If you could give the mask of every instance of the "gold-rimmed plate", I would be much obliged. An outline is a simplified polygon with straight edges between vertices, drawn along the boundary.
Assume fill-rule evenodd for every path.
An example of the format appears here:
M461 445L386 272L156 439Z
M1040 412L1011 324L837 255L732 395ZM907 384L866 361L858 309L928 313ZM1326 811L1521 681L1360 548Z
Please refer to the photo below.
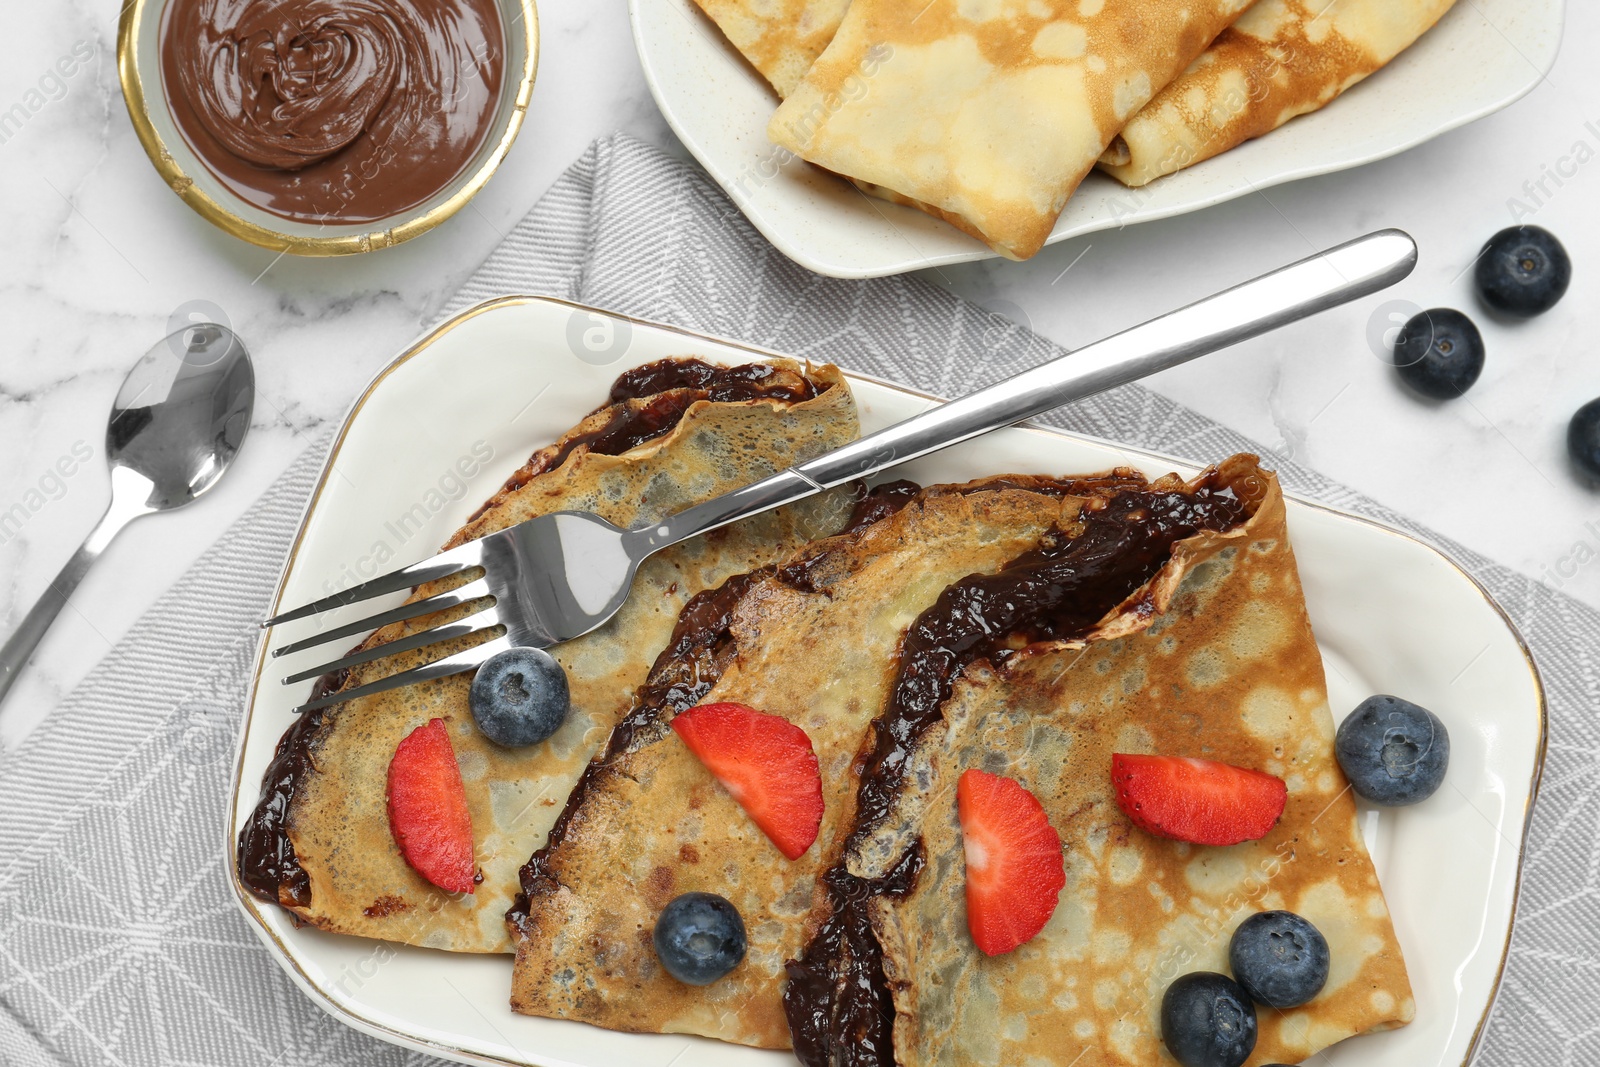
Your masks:
M209 170L178 130L168 106L160 59L160 27L168 0L129 0L121 12L118 37L118 68L125 101L138 138L162 179L187 205L224 231L260 247L306 256L339 256L393 246L430 230L459 211L490 180L518 134L531 96L537 64L539 38L534 0L497 0L504 29L504 83L487 138L464 168L435 194L411 209L377 222L298 222L279 217L241 199Z
M1530 809L1545 749L1542 687L1519 634L1481 586L1436 549L1391 528L1308 501L1290 500L1290 526L1337 717L1374 692L1396 692L1432 708L1448 720L1453 762L1445 788L1420 806L1401 810L1362 809L1362 826L1388 898L1416 992L1418 1020L1404 1029L1352 1039L1316 1060L1337 1067L1404 1067L1465 1064L1477 1040L1505 962ZM508 296L467 311L422 338L384 370L351 409L285 566L274 608L307 601L433 551L528 457L603 400L614 377L626 368L681 353L740 363L773 353L545 298ZM510 957L453 955L297 928L288 914L249 895L234 878L237 901L279 964L322 1007L353 1027L405 1046L469 1063L617 1067L675 1063L730 1067L793 1067L793 1056L678 1036L620 1034L576 1023L516 1016L509 1008ZM896 473L931 483L1000 472L1083 473L1126 463L1153 475L1196 465L1098 440L1037 428L1006 429L908 465ZM304 690L277 685L279 662L267 676L262 660L278 637L269 631L261 646L236 763L231 817L222 841L231 871L234 837L256 802L262 773ZM869 378L850 376L867 431L924 411L934 398Z

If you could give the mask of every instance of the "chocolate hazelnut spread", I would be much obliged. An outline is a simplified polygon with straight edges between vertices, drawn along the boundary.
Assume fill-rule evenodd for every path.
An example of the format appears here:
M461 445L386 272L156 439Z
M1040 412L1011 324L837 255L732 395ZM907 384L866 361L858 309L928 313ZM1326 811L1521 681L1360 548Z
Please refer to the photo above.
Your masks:
M913 622L902 641L898 671L885 712L873 723L873 742L859 773L856 823L844 847L847 853L870 835L888 814L915 743L940 717L960 673L980 658L1002 663L1020 644L1080 637L1160 571L1177 542L1204 530L1227 530L1247 517L1247 505L1217 481L1214 473L1191 491L1122 490L1085 506L1077 534L1058 533L993 574L975 574L953 584ZM806 1067L863 1067L893 1064L893 1006L870 916L870 900L880 896L898 897L912 890L923 861L920 843L905 853L886 877L868 880L848 872L842 859L822 875L830 911L797 960L788 962L784 1001L796 1055Z
M723 366L692 358L669 358L631 369L616 379L606 404L589 413L585 419L608 412L602 425L580 433L570 433L556 443L537 452L503 484L502 493L514 492L540 474L558 467L581 445L596 455L617 455L672 432L695 401L732 402L763 399L798 404L818 396L816 384L805 375L763 363ZM470 517L472 521L484 514L496 502L493 498Z
M492 131L503 85L506 42L497 0L169 0L160 34L161 67L169 108L184 139L219 180L243 200L282 218L303 222L367 223L387 219L420 205L446 187L470 163Z
M616 455L666 434L675 428L690 405L698 401L735 402L766 399L796 404L815 398L818 388L809 378L763 363L723 367L688 357L656 361L625 372L613 385L607 404L612 412L602 427L564 438L559 445L539 455L528 477L559 466L578 446L587 446L593 454ZM628 403L647 398L643 406Z

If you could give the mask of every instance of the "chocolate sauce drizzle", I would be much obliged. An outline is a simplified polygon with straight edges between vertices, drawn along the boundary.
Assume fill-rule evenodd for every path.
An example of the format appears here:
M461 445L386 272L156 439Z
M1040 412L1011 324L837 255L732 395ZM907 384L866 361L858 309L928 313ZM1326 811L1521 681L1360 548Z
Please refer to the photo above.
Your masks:
M621 375L613 385L607 403L586 416L608 413L603 425L567 437L539 451L505 482L500 495L518 490L540 474L559 467L581 446L598 455L617 455L670 433L679 423L689 407L697 401L733 402L763 399L798 404L818 396L817 386L809 377L766 363L722 367L694 358L671 358L634 368ZM493 499L471 517L474 521L494 503Z
M797 403L817 396L816 384L808 378L770 363L753 363L734 366L722 366L691 358L663 359L631 369L618 376L609 396L609 404L619 404L631 399L678 389L691 389L703 392L703 398L716 402L729 402L770 396Z
M819 389L808 376L763 362L729 367L690 358L662 360L627 371L616 380L601 411L613 411L604 426L584 434L572 435L538 453L507 482L503 492L515 491L541 472L558 467L580 444L597 454L616 455L671 431L691 404L702 399L718 402L765 399L796 403L815 398ZM312 749L330 720L331 707L302 714L282 736L264 775L261 798L238 837L237 863L241 882L262 900L303 908L311 904L311 886L306 872L299 866L286 821L298 785L314 771ZM348 681L348 669L319 678L311 699L339 691ZM665 656L679 646L678 633ZM691 615L692 601L683 618Z
M1121 490L1107 499L1091 497L1080 517L1082 530L1074 534L1057 533L992 574L975 574L951 585L910 627L902 642L898 672L885 712L873 723L873 744L860 769L856 822L844 846L847 855L866 840L888 815L916 743L939 720L959 674L979 659L999 663L1028 643L1081 637L1161 570L1176 543L1203 530L1227 530L1247 517L1247 505L1217 481L1214 472L1189 491ZM893 1004L883 970L881 949L872 930L868 902L876 896L901 897L913 888L923 860L920 842L883 878L869 880L849 873L842 859L823 875L831 912L797 959L789 962L784 1001L796 1054L806 1067L875 1067L892 1064Z
M273 758L263 776L262 797L239 835L237 863L241 882L260 899L289 906L305 907L311 904L310 879L298 863L293 845L286 833L287 814L298 783L314 769L311 760L311 746L324 725L327 707L302 714L280 738ZM323 683L319 681L312 697L322 695Z

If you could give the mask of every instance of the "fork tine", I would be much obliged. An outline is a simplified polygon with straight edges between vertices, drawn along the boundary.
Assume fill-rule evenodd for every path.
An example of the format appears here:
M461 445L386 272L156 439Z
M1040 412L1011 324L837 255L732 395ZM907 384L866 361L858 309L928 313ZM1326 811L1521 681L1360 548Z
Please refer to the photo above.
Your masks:
M469 621L473 615L464 619L447 625L437 627L369 648L353 652L339 659L284 677L282 684L287 685L402 652L424 647L490 628L497 623L494 619L487 620L487 624ZM491 605L484 605L474 616L493 609Z
M295 708L297 714L432 679L474 670L494 655L512 647L509 637L503 636L446 658L420 667L410 669L349 690L333 693Z
M340 638L377 629L386 625L453 607L490 595L486 578L481 578L453 590L378 613L363 619L326 630L274 649L271 654L276 658Z
M481 557L481 543L469 542L412 565L379 576L329 596L269 618L260 624L264 628L303 618L387 593L409 588L452 575L479 564Z

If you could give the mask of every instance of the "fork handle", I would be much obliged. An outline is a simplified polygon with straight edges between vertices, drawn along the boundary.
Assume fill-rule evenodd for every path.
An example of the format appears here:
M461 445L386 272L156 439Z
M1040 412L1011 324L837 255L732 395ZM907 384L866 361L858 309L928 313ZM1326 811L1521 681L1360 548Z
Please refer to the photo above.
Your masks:
M1348 242L1194 303L910 418L759 482L678 513L657 526L640 531L651 551L737 520L877 472L1232 345L1341 304L1379 291L1408 276L1418 260L1415 242L1405 232L1387 228Z

